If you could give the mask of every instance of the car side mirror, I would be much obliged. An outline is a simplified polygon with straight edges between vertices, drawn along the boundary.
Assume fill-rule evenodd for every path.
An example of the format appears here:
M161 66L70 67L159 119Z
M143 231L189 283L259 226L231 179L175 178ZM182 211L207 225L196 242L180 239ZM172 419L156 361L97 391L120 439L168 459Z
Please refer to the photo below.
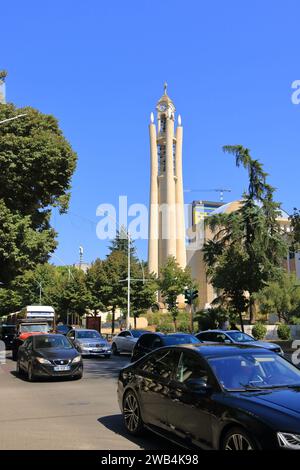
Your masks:
M230 339L226 339L225 338L224 343L229 344L231 344L231 340Z
M212 389L211 385L209 383L208 385L207 379L201 378L194 378L196 379L191 379L186 381L186 386L192 391L196 393L206 394L209 393Z

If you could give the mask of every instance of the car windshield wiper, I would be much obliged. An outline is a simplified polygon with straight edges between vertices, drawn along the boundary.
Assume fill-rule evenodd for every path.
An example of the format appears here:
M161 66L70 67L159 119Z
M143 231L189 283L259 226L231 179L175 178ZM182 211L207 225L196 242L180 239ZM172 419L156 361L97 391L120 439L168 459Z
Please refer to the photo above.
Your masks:
M250 384L246 384L240 383L241 386L244 387L244 391L260 391L264 389L269 388L268 386L263 386L261 387Z

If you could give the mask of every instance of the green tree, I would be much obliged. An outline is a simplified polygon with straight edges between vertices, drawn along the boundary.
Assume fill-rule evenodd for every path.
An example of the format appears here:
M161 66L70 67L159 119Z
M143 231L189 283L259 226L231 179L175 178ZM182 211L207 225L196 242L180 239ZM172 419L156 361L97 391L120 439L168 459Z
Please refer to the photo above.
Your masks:
M192 288L194 284L189 268L182 269L179 265L174 257L169 257L164 265L161 269L158 283L161 294L172 316L175 330L177 329L177 317L179 312L177 299L179 295L183 295L186 288Z
M291 228L290 245L290 249L294 252L299 251L300 247L300 211L296 208L295 207L293 213L290 217Z
M56 247L55 232L50 226L51 208L56 207L62 212L67 210L70 193L70 182L76 163L76 155L60 130L57 121L53 116L43 114L29 106L18 110L13 104L0 104L0 121L24 113L23 117L0 125L0 281L7 284L23 271L33 268L36 264L45 262Z
M204 247L204 258L207 265L207 270L213 285L222 291L223 298L241 315L245 308L249 307L250 322L253 323L255 319L255 294L261 290L266 284L281 275L282 269L282 259L286 254L287 247L283 239L280 226L277 220L279 213L280 205L273 200L274 188L267 183L267 174L263 171L262 164L257 160L252 159L249 149L239 146L224 146L224 151L235 156L237 166L243 166L248 172L249 183L248 190L244 193L240 208L235 212L228 214L218 214L209 218L207 222L214 235L213 239L207 242Z
M107 277L107 273L105 267L105 261L99 260L101 259L96 259L88 270L86 276L86 282L87 288L90 294L90 307L96 316L99 310L103 310L107 301L106 291L109 283L109 279Z
M265 314L272 314L277 313L279 321L283 321L287 323L293 322L294 317L300 318L300 280L293 274L282 273L279 279L271 282L262 289L261 291L257 293L255 297L261 312Z
M85 279L85 275L82 271L72 267L62 267L46 263L41 265L37 265L34 270L28 270L14 279L9 288L4 288L0 289L0 315L2 315L16 311L27 305L40 304L40 287L41 289L41 303L44 305L49 305L53 306L60 320L66 321L68 314L74 314L82 316L92 303L90 294L86 286Z
M157 280L153 274L149 274L145 271L144 280L139 279L141 278L135 277L139 280L133 280L131 290L131 309L133 313L134 321L134 328L136 328L136 320L140 315L145 313L156 301L156 294L158 289L158 285ZM137 276L141 276L140 267L137 262L136 264L135 262L133 275Z

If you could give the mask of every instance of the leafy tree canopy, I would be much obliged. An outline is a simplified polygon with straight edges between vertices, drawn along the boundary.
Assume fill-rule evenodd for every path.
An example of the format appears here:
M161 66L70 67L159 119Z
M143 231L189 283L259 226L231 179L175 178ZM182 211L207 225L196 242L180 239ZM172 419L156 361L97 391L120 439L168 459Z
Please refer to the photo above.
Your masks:
M251 158L249 149L239 146L225 146L224 151L233 154L236 159L236 165L244 167L248 171L249 184L248 191L244 193L240 208L234 212L227 214L218 214L207 219L207 223L214 234L213 238L204 245L204 258L208 268L208 273L214 286L222 291L223 300L226 299L235 311L241 313L248 305L250 310L250 321L254 322L254 293L258 292L271 280L279 276L282 271L282 260L286 253L287 248L282 236L282 231L277 219L279 213L280 205L273 200L274 188L267 183L267 174L263 171L261 163Z
M76 163L76 155L60 130L56 119L52 116L43 114L30 107L18 109L12 104L0 104L0 121L22 114L27 114L18 119L1 124L0 129L0 282L9 283L16 275L27 269L31 269L35 264L45 262L50 252L54 251L56 244L55 237L56 233L50 226L51 209L57 206L62 213L67 210L70 193L70 182Z

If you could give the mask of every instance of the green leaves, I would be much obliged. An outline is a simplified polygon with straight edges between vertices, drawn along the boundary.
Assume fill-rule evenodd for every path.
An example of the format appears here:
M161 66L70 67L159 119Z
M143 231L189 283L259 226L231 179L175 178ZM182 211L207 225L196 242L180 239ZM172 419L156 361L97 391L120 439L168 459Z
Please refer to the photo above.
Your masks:
M0 282L9 283L17 275L27 269L31 269L38 263L43 263L48 259L49 253L54 251L56 245L55 238L56 234L49 224L52 207L58 207L61 212L67 211L69 199L70 181L76 165L76 156L69 144L64 138L56 120L53 116L45 115L30 107L18 109L13 104L0 104L0 121L21 114L27 114L19 119L4 123L0 127Z
M257 160L252 159L249 150L239 145L235 146L225 146L222 150L235 156L237 166L242 166L248 171L249 185L248 192L244 196L239 209L232 213L218 215L208 218L207 223L213 233L213 238L204 245L204 258L207 265L207 271L214 287L222 291L223 302L227 301L230 308L237 312L241 313L246 307L250 306L250 318L252 322L254 315L254 301L253 294L257 292L277 276L281 269L282 260L286 253L287 248L282 236L281 228L277 220L280 205L273 200L274 189L267 182L267 175L263 170L262 164Z

